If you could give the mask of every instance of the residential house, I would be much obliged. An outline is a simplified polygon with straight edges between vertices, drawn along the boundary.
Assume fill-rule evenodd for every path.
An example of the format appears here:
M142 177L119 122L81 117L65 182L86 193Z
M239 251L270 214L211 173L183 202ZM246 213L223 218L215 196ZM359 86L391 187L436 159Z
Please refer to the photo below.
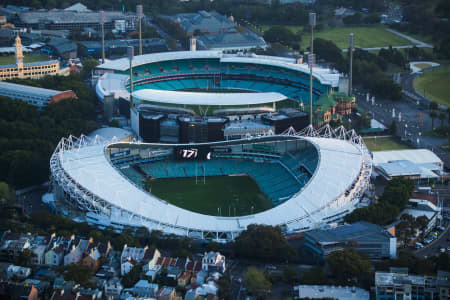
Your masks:
M45 253L44 258L44 263L47 265L56 266L60 266L64 261L64 256L66 252L68 252L72 245L75 240L75 236L73 234L70 238L58 237L53 237L51 241L50 240L50 245L49 250Z
M31 268L16 266L11 264L8 268L7 271L7 278L10 279L15 276L16 277L20 279L24 279L30 276L31 274Z
M156 292L156 299L159 300L181 300L181 297L178 297L176 294L175 288L171 287L164 286Z
M85 253L85 257L81 259L81 263L95 271L97 271L100 266L100 258L102 257L106 258L112 248L110 242L104 243L99 243L95 244L91 238L89 245L89 246Z
M9 232L5 232L3 235L0 248L0 254L4 257L16 257L20 255L25 249L29 249L31 245L32 235L30 234L22 234Z
M123 287L121 283L119 278L115 277L107 281L104 287L105 295L108 299L111 298L120 297L120 295L123 289Z
M225 256L222 255L218 252L214 252L210 251L212 252L206 253L206 251L202 259L202 268L204 271L211 272L217 272L224 273L226 268L225 261Z
M76 241L73 243L71 248L68 254L64 256L64 265L68 265L74 263L78 263L82 258L84 252L85 252L89 245L89 240L78 239L80 240Z
M48 248L51 238L53 238L53 234L51 237L38 236L34 237L32 241L31 242L30 251L34 252L32 253L36 256L32 257L31 263L35 265L45 264L45 253L47 248Z
M190 283L191 275L192 275L190 271L184 271L180 277L178 278L177 283L178 286L182 286L183 287L189 284Z
M128 273L134 266L135 265L143 260L148 249L148 246L141 248L129 247L125 244L121 256L121 274L122 276Z
M131 290L138 297L155 297L157 294L159 288L158 284L152 283L150 283L146 280L139 280L134 286Z

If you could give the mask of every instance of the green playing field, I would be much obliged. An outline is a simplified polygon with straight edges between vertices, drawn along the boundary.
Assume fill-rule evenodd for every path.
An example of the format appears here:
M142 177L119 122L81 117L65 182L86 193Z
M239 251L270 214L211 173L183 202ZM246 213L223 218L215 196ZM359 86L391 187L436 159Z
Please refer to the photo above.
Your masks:
M271 200L266 197L257 184L250 176L215 176L213 177L198 177L196 182L196 178L174 178L156 179L149 181L147 185L150 193L176 206L192 211L208 215L235 216L242 216L267 210L273 207Z

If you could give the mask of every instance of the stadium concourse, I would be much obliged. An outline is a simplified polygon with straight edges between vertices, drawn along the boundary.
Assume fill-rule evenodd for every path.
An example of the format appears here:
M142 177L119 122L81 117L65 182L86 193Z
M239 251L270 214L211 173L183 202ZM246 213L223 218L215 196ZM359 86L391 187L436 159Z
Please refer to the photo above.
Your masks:
M52 191L46 198L53 198L56 209L77 220L86 221L101 228L111 226L120 231L128 227L146 227L150 230L160 230L165 233L201 239L228 241L233 239L250 224L264 224L278 226L287 234L323 227L340 220L355 208L368 186L372 167L371 156L360 137L353 131L347 131L342 127L335 129L325 126L318 130L308 127L299 133L292 129L278 135L270 135L237 140L195 144L156 144L137 142L118 142L114 140L104 140L98 137L90 138L83 136L79 138L70 137L61 140L50 160ZM141 176L147 178L188 178L200 175L206 176L224 176L244 173L253 178L267 197L272 201L272 207L264 211L238 216L221 216L202 214L174 205L164 199L160 199L143 187ZM269 168L284 179L278 182L273 178L267 178L261 171Z

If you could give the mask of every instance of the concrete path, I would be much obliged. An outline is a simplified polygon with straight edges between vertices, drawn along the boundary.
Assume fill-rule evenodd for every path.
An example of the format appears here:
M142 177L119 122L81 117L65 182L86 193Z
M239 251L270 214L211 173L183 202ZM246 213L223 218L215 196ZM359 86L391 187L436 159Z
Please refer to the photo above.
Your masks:
M431 67L436 67L441 65L438 63L427 61L414 61L416 62L411 62L409 63L412 74L413 73L421 72L424 69ZM416 67L417 64L425 64L429 65L429 67L423 68Z

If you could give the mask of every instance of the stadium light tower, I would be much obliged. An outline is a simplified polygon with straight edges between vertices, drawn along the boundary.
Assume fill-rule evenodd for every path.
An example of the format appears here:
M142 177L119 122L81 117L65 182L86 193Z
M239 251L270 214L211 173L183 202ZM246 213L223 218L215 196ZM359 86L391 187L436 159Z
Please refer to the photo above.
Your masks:
M137 9L136 7L138 17L139 27L139 55L142 55L142 24L143 10L143 6L141 5L137 5Z
M104 11L100 11L100 21L101 27L102 45L102 63L105 63L105 57L104 40L104 30L105 16Z
M315 57L313 51L313 37L314 27L316 23L316 13L310 13L309 16L309 24L311 28L310 47L310 53L308 59L308 61L310 69L310 117L310 124L312 127L313 123L313 99L312 101L313 95L313 75L312 77L313 70L313 66L315 62Z
M132 63L134 55L134 47L132 46L128 46L127 50L127 54L129 59L130 67L130 106L132 108L134 108L133 93L133 74Z
M351 96L352 94L352 69L353 51L354 44L353 37L354 37L353 33L350 34L349 47L349 77L348 92L348 96Z

